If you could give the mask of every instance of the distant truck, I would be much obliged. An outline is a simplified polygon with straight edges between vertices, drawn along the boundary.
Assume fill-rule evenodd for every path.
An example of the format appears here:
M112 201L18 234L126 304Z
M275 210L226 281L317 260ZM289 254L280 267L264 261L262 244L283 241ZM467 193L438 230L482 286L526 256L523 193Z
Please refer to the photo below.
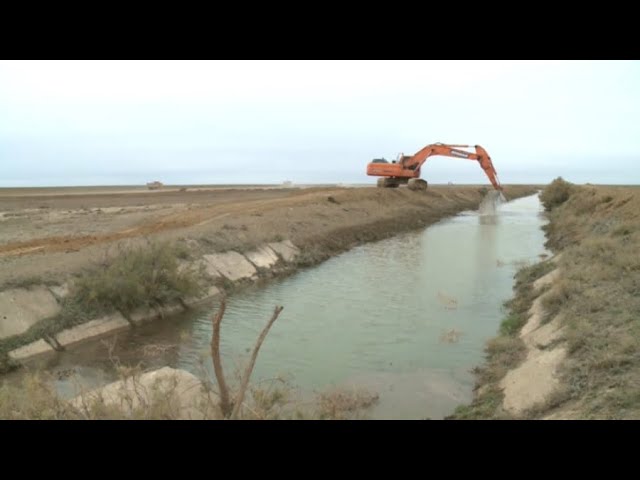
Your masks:
M163 188L163 183L159 181L153 181L155 182L150 182L146 184L148 189L151 190L155 190Z

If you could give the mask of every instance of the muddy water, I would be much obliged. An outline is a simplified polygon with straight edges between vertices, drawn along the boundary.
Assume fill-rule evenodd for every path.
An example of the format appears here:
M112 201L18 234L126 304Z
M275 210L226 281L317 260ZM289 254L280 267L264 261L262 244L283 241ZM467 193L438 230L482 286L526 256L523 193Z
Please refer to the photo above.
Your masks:
M255 380L286 376L306 394L333 386L360 386L379 394L380 402L370 413L373 418L418 419L441 418L472 397L473 377L470 370L483 361L483 344L496 333L504 312L501 304L511 296L514 272L524 263L537 261L544 253L541 208L536 195L501 204L488 204L479 212L465 212L415 233L404 234L380 242L359 246L316 267L268 284L238 293L230 297L222 328L222 354L229 368L249 358L247 353L277 303L285 308L263 345L254 374ZM146 367L168 365L202 375L212 373L208 353L211 330L210 316L213 306L121 335L115 346L109 353L105 342L90 344L61 356L50 368L60 376L59 391L70 392L71 382L63 374L73 368L82 380L96 385L114 378L112 363L132 364L141 360Z

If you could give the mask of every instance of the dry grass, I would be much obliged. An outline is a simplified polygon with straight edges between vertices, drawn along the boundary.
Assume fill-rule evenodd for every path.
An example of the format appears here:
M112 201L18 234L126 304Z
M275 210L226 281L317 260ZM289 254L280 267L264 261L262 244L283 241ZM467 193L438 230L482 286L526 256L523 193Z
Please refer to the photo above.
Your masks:
M142 386L139 381L140 371L136 369L126 369L121 372L121 380L129 387L120 394L117 403L99 393L89 395L78 386L78 392L82 401L72 402L58 396L52 387L54 379L43 373L34 373L26 375L19 386L3 385L0 389L0 419L43 420L70 420L89 419L93 420L144 419L179 419L181 414L180 403L180 395L175 385L159 384L148 387ZM213 404L209 410L214 412Z
M561 264L569 293L558 307L566 319L569 355L562 372L562 380L568 389L568 404L573 404L584 418L640 418L640 403L630 401L637 391L633 386L636 378L640 378L640 237L640 192L634 189L580 188L566 204L552 212L548 243L562 246L561 231L567 220L572 224L574 243L564 246ZM579 217L581 222L569 220Z
M35 374L27 376L19 387L10 386L5 384L0 387L0 419L14 419L23 420L27 419L40 420L63 419L74 419L79 418L79 413L65 401L60 399L54 392L50 382L46 381L42 375Z
M316 414L319 419L327 419L334 420L363 418L363 411L375 405L379 399L378 395L362 389L342 389L334 389L321 393L317 397L317 402L318 406Z
M77 395L73 401L67 401L56 394L53 387L54 378L42 373L27 374L20 385L14 386L5 384L0 387L0 419L9 420L17 419L26 420L40 419L45 420L171 420L184 419L186 406L189 419L218 420L223 418L216 395L211 390L211 385L206 382L194 387L201 390L196 400L190 403L185 402L183 390L175 379L165 379L146 386L139 380L143 372L139 367L126 368L119 367L120 381L127 387L120 389L116 399L112 390L109 394L99 391L88 392L77 383ZM302 402L296 389L284 377L257 382L249 387L249 393L237 418L245 420L285 420L289 419L320 420L365 419L367 410L377 402L378 395L365 390L331 388L316 395L313 401L306 403Z
M520 317L519 322L523 325L526 320L526 315L533 301L541 292L535 292L531 286L538 279L550 272L555 268L553 263L549 261L545 261L530 265L525 265L516 273L515 277L514 296L503 305L510 311L506 321L514 321L513 316Z
M553 319L571 299L572 291L572 284L564 278L554 284L548 292L541 299L544 313L540 322L543 324L547 323Z
M291 418L291 411L295 409L292 407L296 402L294 395L294 389L286 379L278 377L278 378L267 381L258 382L250 387L250 397L243 412L243 419L268 420L273 420Z

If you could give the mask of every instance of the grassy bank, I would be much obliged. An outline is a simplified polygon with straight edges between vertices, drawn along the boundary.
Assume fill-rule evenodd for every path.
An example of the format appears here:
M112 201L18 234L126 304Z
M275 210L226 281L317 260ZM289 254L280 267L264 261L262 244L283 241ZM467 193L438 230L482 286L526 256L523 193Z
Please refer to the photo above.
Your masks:
M525 344L519 335L528 318L527 313L537 295L532 287L533 283L554 269L554 264L549 260L521 268L516 275L516 281L513 298L505 303L507 314L500 324L499 335L489 341L485 347L486 359L484 364L474 369L476 377L476 388L473 402L469 405L460 406L450 418L455 419L510 419L510 415L502 409L503 395L500 386L500 382L509 370L518 365L525 359L526 353Z
M547 247L561 254L556 261L560 274L543 300L544 322L555 320L562 330L560 342L568 354L556 373L560 385L548 399L521 415L528 418L640 419L640 238L640 189L629 187L576 186L558 179L543 191L541 198L550 218L546 227ZM509 306L509 316L501 328L501 334L488 344L486 364L478 369L478 383L474 402L469 406L459 408L452 418L508 418L502 408L502 393L498 385L508 370L517 367L523 360L523 344L518 334L526 321L526 313L531 304L532 283L550 268L550 261L521 270L518 274L514 297Z

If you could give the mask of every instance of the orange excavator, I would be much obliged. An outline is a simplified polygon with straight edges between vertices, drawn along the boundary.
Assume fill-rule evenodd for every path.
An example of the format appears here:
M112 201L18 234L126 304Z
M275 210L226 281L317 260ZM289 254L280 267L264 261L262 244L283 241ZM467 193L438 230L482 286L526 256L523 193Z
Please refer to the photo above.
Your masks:
M384 159L375 159L367 165L367 175L384 177L379 179L377 183L378 187L397 187L402 184L407 184L411 190L423 190L427 188L427 182L419 178L421 167L430 156L439 155L478 161L494 188L499 191L503 191L497 177L497 173L487 152L482 146L474 145L475 153L466 151L460 148L472 148L468 145L451 145L440 143L434 143L426 146L412 156L407 156L400 154L396 160L390 163Z

